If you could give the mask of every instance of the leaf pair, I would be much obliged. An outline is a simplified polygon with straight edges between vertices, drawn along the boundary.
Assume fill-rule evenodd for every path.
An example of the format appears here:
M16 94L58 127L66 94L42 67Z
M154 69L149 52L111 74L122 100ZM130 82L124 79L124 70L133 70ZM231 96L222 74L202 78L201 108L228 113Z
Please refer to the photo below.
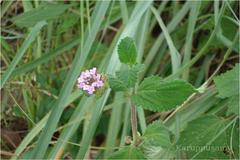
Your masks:
M116 76L115 77L110 75L109 78L109 83L112 89L116 91L125 91L129 89L130 88L134 87L137 81L139 72L142 70L143 66L144 65L138 64L131 66L130 68L128 65L128 67L116 72Z
M144 79L138 88L136 92L131 98L135 105L143 107L145 109L153 111L164 111L169 110L183 103L192 93L196 92L192 85L186 82L181 80L163 81L160 77L156 76L152 76ZM121 70L117 72L115 77L109 75L109 83L112 89L116 91L126 91L130 88L134 87L138 79L138 74L143 68L143 64L136 64L136 57L137 53L135 45L134 40L129 37L125 37L120 43L118 47L118 52L119 58L121 62L128 65L126 68L122 68Z

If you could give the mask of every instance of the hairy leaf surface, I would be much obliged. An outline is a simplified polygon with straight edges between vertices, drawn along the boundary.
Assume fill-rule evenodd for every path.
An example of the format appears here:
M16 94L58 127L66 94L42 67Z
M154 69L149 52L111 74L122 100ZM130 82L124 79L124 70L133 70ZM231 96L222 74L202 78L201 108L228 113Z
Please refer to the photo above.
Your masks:
M188 155L186 155L188 159L192 158L197 159L220 159L227 158L227 156L224 152L224 148L228 148L227 147L226 133L224 132L220 135L217 138L217 134L224 128L225 124L223 120L215 116L211 115L209 116L203 116L190 122L183 132L181 132L179 140L178 140L176 148L182 151L182 153L186 153ZM215 140L213 139L216 138Z
M127 38L122 39L118 47L118 53L120 61L125 64L129 64L131 65L136 63L136 59L137 53L136 47L133 39L129 37L125 37Z
M192 85L186 82L181 80L163 81L159 77L155 76L145 78L138 88L136 95L133 96L133 100L134 102L137 106L141 106L145 109L147 109L153 111L164 111L169 110L177 106L182 104L192 93L196 92Z
M109 81L110 86L113 90L118 91L125 91L129 88L130 88L134 87L137 81L139 72L142 70L143 66L142 64L137 64L130 67L129 67L122 69L121 70L116 72L116 77L110 76Z
M214 81L218 92L219 94L218 96L221 98L228 98L228 114L231 113L238 115L239 115L239 76L240 70L239 72L240 65L238 64L236 64L234 68L231 70L224 73L220 75L215 77Z
M160 146L164 148L170 148L171 146L170 138L169 133L169 132L165 126L159 121L155 121L147 127L143 135L144 142L145 144L149 144L153 146Z
M214 79L215 84L221 98L224 98L239 94L239 70L240 66L238 63L233 69L222 74L218 76Z

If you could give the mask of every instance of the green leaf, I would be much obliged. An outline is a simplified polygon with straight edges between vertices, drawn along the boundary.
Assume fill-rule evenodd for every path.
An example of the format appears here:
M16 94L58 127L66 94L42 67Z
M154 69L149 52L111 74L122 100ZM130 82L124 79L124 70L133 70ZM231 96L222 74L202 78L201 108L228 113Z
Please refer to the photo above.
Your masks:
M240 67L238 62L232 70L230 70L220 75L215 77L214 81L218 92L219 94L217 95L221 98L228 98L228 114L233 113L237 115L239 115L239 71L240 73L239 69Z
M144 143L145 144L150 144L152 146L160 146L164 148L171 148L172 145L170 141L170 138L168 129L163 125L161 121L155 121L147 127L143 135Z
M152 77L145 78L139 87L136 94L132 97L134 102L137 106L141 106L145 109L147 109L153 111L164 111L169 110L177 106L182 104L192 93L196 92L192 85L184 81L180 80L163 81L157 76L150 76Z
M109 80L108 78L109 82L109 84L112 89L116 91L126 91L127 89L127 88L122 81L117 78L113 77L114 76L109 76Z
M215 77L214 81L217 89L219 93L219 97L224 98L239 94L239 62L233 69L222 74L216 77Z
M231 96L233 97L229 98L228 103L228 113L227 111L228 114L232 113L238 115L239 117L239 95L235 95L237 96Z
M130 68L129 67L124 69L117 72L116 73L116 77L122 81L126 86L127 87L133 87L137 81L138 77L138 73L142 70L143 66L142 64L139 64L135 65Z
M155 121L147 127L142 137L143 138L143 142L141 145L141 146L143 149L144 154L147 159L173 159L174 155L175 155L173 146L170 140L170 134L169 130L165 127L161 121Z
M145 159L144 154L137 148L133 146L129 146L127 147L126 147L118 151L113 153L108 159Z
M116 72L116 77L114 77L110 75L109 78L109 83L111 88L116 91L125 91L129 88L130 88L134 87L137 81L139 72L143 69L143 65L141 64L137 64L130 67L129 67L122 69L121 70Z
M239 138L239 121L238 119L233 123L234 124L229 127L228 128L226 131L227 137L228 137L230 138L227 138L228 144L231 147L227 149L231 154L232 159L239 159L239 150L240 152L239 147L239 140L238 142Z
M73 5L59 4L45 4L47 5L43 5L35 9L33 9L30 11L24 13L20 15L13 18L12 21L17 25L21 27L29 27L33 26L38 22L45 20L49 20L55 18L61 14L67 9Z
M129 37L125 37L127 38L122 39L119 45L118 46L118 52L119 58L122 63L128 64L132 65L130 64L134 64L136 63L136 59L137 53L136 47L133 39Z
M187 159L195 158L196 159L223 159L228 157L224 154L224 148L228 147L227 146L227 141L226 134L224 131L220 136L216 137L219 132L224 128L225 124L223 120L215 116L211 115L209 116L203 116L190 122L185 129L180 133L180 137L177 143L176 144L176 148L181 151L184 152ZM209 142L213 140L215 137L216 138L210 145ZM196 153L200 153L199 154L195 156Z

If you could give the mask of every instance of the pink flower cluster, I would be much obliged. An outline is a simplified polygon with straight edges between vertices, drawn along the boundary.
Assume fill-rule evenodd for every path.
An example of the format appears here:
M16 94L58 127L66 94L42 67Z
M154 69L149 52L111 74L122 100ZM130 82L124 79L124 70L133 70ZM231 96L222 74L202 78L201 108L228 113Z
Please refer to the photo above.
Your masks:
M85 91L90 95L91 95L98 89L104 86L104 81L101 75L101 74L98 73L96 68L94 66L94 68L82 72L78 79L77 87L80 89L84 90Z

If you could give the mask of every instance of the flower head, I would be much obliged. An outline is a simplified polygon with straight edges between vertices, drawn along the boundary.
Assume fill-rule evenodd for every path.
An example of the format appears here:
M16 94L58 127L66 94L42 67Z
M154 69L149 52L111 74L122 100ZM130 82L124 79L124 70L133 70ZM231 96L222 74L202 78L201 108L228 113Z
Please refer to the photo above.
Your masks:
M83 71L80 75L77 81L79 82L77 82L77 86L80 90L81 89L85 91L90 95L94 94L96 90L104 86L104 81L102 75L98 73L96 68L95 67L89 70Z

